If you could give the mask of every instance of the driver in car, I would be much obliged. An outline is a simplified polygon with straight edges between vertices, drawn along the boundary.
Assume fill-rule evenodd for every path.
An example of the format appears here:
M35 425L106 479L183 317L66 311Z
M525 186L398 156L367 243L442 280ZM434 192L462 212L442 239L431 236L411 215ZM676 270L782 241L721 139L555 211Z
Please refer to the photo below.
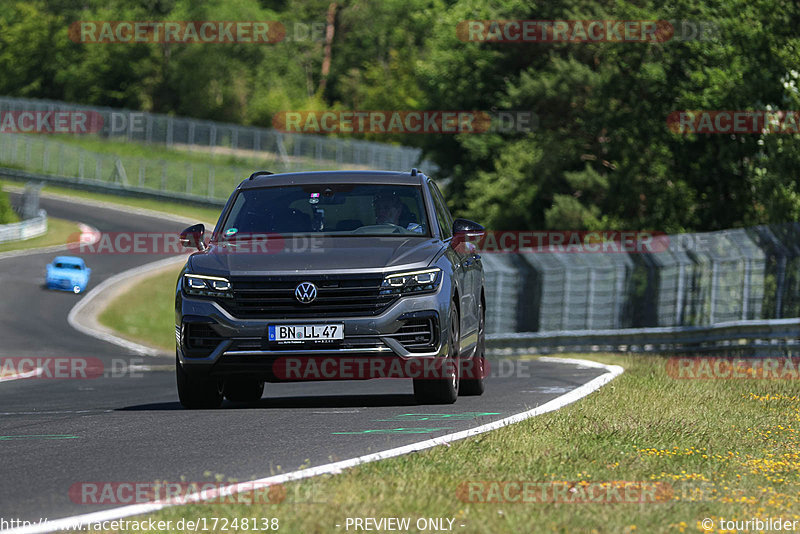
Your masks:
M403 203L397 194L393 192L391 193L383 193L376 195L373 201L376 217L376 224L389 224L403 227L400 221L402 216L404 207ZM411 222L404 229L422 234L422 228L419 224Z
M403 206L401 200L393 193L391 194L379 194L374 199L373 204L376 216L376 224L386 224L399 225L399 222Z

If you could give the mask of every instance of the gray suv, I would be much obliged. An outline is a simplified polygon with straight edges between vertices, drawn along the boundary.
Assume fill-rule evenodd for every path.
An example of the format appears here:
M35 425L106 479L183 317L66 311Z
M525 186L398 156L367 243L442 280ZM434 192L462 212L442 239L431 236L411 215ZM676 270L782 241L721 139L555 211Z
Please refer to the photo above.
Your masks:
M459 395L480 395L484 389L485 300L483 267L472 239L483 235L484 227L469 220L452 218L436 183L414 168L411 172L351 171L285 173L256 172L238 186L228 200L209 240L202 224L183 230L180 242L196 249L179 275L176 290L176 374L180 403L187 408L217 408L224 398L236 402L254 402L262 397L265 382L315 380L350 380L385 377L411 378L418 403L453 403Z

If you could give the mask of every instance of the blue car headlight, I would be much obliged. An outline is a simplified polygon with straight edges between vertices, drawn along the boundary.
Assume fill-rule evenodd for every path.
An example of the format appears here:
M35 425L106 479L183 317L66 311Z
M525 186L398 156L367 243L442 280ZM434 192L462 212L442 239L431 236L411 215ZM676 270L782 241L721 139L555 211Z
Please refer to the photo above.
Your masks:
M183 288L186 294L190 295L199 296L229 298L233 297L231 284L227 278L186 273L183 277Z
M441 269L437 268L386 275L381 285L380 295L390 295L394 294L400 296L428 293L437 291L441 284L442 276Z

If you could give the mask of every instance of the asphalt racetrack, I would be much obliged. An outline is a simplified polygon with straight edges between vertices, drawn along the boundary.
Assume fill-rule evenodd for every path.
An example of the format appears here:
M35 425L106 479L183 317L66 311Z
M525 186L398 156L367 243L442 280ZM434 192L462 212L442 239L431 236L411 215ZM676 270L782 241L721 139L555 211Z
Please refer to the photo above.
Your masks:
M318 383L267 384L261 402L249 405L224 404L220 410L185 411L178 403L172 358L142 356L74 330L67 322L68 311L84 296L42 289L45 265L60 253L50 252L0 259L0 318L0 357L93 357L103 362L104 372L87 379L34 378L0 382L0 517L36 520L44 516L51 520L121 505L84 503L69 491L84 482L213 481L215 474L244 481L368 454L467 429L528 410L560 396L606 372L602 369L540 361L518 362L513 370L495 367L482 397L462 397L453 405L426 406L415 404L409 379ZM105 232L179 232L186 224L42 197L42 206L51 216L82 222ZM101 254L83 256L93 272L89 290L116 273L163 258L156 255ZM119 371L129 364L138 365L132 373Z

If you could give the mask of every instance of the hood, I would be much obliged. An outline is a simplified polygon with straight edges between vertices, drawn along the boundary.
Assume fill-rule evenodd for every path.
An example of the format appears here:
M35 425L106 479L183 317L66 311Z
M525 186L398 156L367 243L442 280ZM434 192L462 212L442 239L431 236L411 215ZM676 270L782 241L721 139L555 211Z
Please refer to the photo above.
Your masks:
M243 241L236 245L222 244L212 244L206 251L196 253L189 258L189 267L192 272L220 276L240 276L264 274L277 275L296 274L300 272L311 274L338 274L350 272L384 272L427 267L446 244L437 239L414 237L336 237L299 236L283 238L279 237L267 242L255 243Z

